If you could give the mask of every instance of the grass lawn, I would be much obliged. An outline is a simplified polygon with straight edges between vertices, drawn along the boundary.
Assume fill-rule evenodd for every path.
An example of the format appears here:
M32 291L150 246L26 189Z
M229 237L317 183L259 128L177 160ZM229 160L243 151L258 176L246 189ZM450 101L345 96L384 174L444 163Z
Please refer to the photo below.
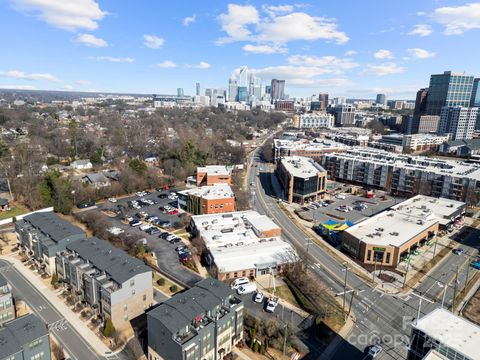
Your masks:
M173 295L175 294L170 291L170 287L174 284L171 282L166 278L155 272L154 274L153 283L154 287L169 295ZM161 278L163 278L165 280L165 284L162 286L161 286L156 282ZM183 290L183 288L181 286L177 285L177 292Z
M12 206L10 211L0 212L0 220L6 219L9 218L23 214L28 212L28 210L24 208L16 206Z
M295 299L294 295L293 294L287 285L284 285L276 287L276 296L277 296L295 306L299 308L301 308L301 307ZM267 289L268 292L271 293L273 292L273 288L271 288Z

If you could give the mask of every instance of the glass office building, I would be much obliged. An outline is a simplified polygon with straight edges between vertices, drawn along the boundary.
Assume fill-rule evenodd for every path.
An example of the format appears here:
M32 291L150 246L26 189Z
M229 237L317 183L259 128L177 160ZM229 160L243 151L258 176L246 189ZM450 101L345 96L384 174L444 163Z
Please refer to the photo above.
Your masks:
M449 71L447 71L442 74L431 75L427 101L426 108L426 114L431 115L440 115L442 108L446 106L449 107L469 107L472 95L474 83L474 77L472 76L464 75L464 73L456 73Z

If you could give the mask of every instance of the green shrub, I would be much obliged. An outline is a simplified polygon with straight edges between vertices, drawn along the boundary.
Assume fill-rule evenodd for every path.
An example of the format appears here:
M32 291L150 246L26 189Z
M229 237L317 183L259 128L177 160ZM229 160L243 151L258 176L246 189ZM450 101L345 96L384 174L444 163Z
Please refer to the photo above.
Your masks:
M174 293L178 291L178 289L177 285L171 285L170 288L169 288L172 293Z
M164 278L160 278L157 280L157 284L160 286L164 286L165 284L165 280Z

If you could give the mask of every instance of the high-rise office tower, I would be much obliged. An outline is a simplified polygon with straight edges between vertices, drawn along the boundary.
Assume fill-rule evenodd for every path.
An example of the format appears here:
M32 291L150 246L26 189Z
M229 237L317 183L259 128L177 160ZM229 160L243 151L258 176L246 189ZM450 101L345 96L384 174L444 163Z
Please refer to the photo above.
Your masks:
M196 85L196 96L200 96L200 83L197 82Z
M260 78L253 75L250 76L249 89L249 95L255 97L256 99L260 99L261 95L261 78Z
M248 99L248 88L244 86L239 86L238 89L238 96L237 100L240 102L246 102Z
M177 97L182 97L184 96L184 92L183 88L177 88Z
M437 74L431 75L426 107L426 114L431 115L440 115L444 106L451 107L469 107L472 94L474 80L474 76L469 76L462 73L457 73L450 71L446 71L442 74Z
M247 87L248 89L249 83L248 66L242 66L240 69L239 77L238 86L243 87Z
M476 78L475 80L474 78L474 83L473 87L471 100L470 107L480 107L480 78Z
M376 104L379 105L386 106L387 100L386 95L384 94L377 94L376 99Z
M457 107L443 107L441 111L438 132L439 135L443 135L449 133L451 134L451 140L465 140L472 139L477 119L479 108Z
M414 115L422 115L425 113L427 104L428 94L429 89L427 88L423 88L418 91L417 91L415 104Z
M271 95L272 103L276 101L276 100L280 100L284 99L285 95L285 80L272 79L271 82Z
M229 80L229 86L228 101L233 102L237 100L238 92L238 87L236 78L232 75Z
M353 126L355 123L355 109L352 105L348 105L342 104L344 105L337 105L333 107L328 108L328 112L334 115L335 119L335 126L339 127L342 126Z
M319 96L318 100L319 102L319 109L320 111L324 111L327 109L329 100L329 97L328 93L320 93Z

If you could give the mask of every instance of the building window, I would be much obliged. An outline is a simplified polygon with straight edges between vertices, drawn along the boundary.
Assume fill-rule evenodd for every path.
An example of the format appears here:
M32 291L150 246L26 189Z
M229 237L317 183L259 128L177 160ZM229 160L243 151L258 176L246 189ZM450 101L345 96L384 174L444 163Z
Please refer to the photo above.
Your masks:
M242 271L242 276L245 277L246 275L246 271L244 271L246 270Z
M386 255L386 263L390 263L390 259L391 255L392 254L388 253Z
M368 250L367 255L367 261L370 261L371 259L371 250Z
M233 277L236 278L238 277L238 273L236 272L235 271Z
M226 273L226 279L229 279L230 277L230 273Z

